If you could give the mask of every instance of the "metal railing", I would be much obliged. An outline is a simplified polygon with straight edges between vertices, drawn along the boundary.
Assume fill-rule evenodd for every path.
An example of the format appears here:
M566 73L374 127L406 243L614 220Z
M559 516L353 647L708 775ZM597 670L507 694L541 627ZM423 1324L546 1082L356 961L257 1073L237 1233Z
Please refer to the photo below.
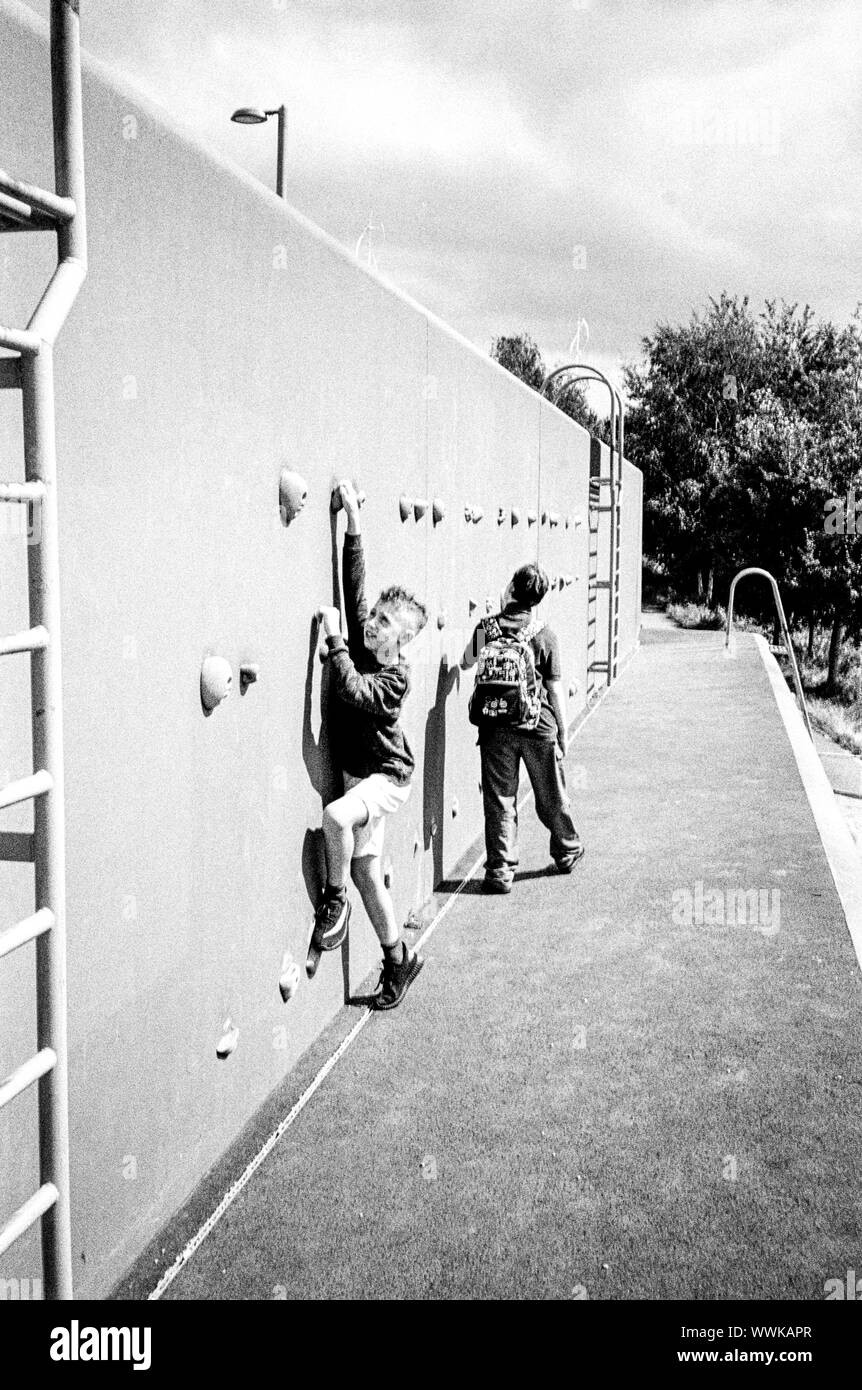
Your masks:
M25 331L0 326L0 348L13 355L0 359L0 388L22 391L25 482L0 483L0 503L38 507L39 531L28 546L29 631L0 640L0 655L27 654L30 660L33 774L0 789L0 808L33 800L34 835L0 835L0 858L31 859L34 865L36 912L0 934L0 958L33 940L36 944L37 1052L0 1084L0 1108L33 1084L38 1084L40 1188L0 1227L0 1255L41 1218L43 1283L47 1299L72 1298L67 1051L65 848L56 449L54 407L53 347L86 276L87 264L78 0L51 0L50 41L53 133L56 192L42 190L0 172L0 232L51 231L57 235L58 256L55 271Z
M760 576L768 580L771 586L783 639L783 646L771 646L770 648L775 654L788 656L797 698L809 737L813 740L813 734L807 709L795 654L777 582L770 572L758 567L748 567L738 572L731 582L728 602L725 649L727 655L734 656L733 639L733 617L735 590L740 579L750 575Z

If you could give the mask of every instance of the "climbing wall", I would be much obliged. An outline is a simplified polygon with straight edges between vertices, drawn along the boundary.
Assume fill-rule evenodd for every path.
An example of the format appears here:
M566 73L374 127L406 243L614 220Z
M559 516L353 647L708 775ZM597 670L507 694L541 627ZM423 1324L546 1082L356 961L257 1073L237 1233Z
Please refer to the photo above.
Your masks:
M326 683L312 614L334 596L334 558L344 524L329 511L332 483L349 474L368 495L362 511L371 590L400 581L425 598L431 620L413 649L413 688L403 721L419 764L411 799L389 828L385 859L399 915L422 909L432 889L474 848L481 830L478 753L465 710L470 681L458 664L473 627L519 564L538 557L556 580L544 608L561 637L572 717L585 700L589 440L585 433L415 304L383 284L293 210L197 144L93 64L84 74L91 274L59 347L57 366L68 842L69 979L74 1251L78 1294L103 1294L184 1198L373 967L379 950L361 908L354 915L348 960L332 954L286 1005L277 988L286 953L303 961L318 878L322 808L334 785L321 715ZM25 9L0 0L0 118L6 163L51 181L45 33ZM33 1050L32 958L23 951L0 976L0 1074ZM10 1212L33 1188L35 1149L32 1113L25 1098L0 1115L0 1206ZM19 776L30 769L26 668L7 660L0 681L0 769ZM11 238L3 246L3 320L19 323L51 255L35 238ZM25 539L7 534L0 545L0 607L5 632L26 627ZM626 651L635 643L639 490L626 489ZM0 864L0 915L9 924L33 910L29 867ZM201 664L213 656L229 663L234 688L208 716L200 703ZM10 402L0 399L0 454L10 478L20 458L20 430ZM279 510L279 477L286 468L306 480L306 505L286 526ZM38 1277L38 1254L31 1241L0 1259L0 1276ZM240 694L241 665L257 666L258 678ZM0 829L24 828L26 813L7 812Z

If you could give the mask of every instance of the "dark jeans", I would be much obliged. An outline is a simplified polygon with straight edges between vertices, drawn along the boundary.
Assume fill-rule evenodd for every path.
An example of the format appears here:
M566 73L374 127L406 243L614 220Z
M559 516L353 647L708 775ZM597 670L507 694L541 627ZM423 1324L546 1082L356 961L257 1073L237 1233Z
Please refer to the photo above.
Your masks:
M484 736L481 746L482 783L485 823L486 877L510 882L518 863L518 818L517 805L520 762L524 762L534 794L538 818L550 832L550 854L555 861L564 860L578 850L581 842L570 813L570 802L566 788L563 755L556 740L542 739L512 731L500 731Z

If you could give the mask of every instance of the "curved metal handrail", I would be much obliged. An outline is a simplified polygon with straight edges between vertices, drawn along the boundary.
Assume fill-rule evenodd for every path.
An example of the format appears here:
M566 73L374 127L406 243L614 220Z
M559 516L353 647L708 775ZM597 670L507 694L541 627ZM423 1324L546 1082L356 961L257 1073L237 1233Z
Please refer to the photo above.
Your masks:
M574 378L573 385L582 380L593 380L607 387L610 395L611 445L610 443L612 487L616 492L615 501L621 501L623 489L624 434L625 422L625 413L621 394L606 375L590 364L582 363L571 363L555 368L545 379L539 393L544 396L549 385L557 378L566 373L577 372L583 374ZM618 477L614 485L613 481L613 454L616 447L618 458Z
M739 580L749 575L756 575L766 578L771 586L784 642L784 650L790 662L797 698L807 731L813 743L813 735L791 638L777 583L771 573L760 567L747 567L737 573L731 583L728 602L725 651L728 656L733 656L732 641L733 612L735 591Z

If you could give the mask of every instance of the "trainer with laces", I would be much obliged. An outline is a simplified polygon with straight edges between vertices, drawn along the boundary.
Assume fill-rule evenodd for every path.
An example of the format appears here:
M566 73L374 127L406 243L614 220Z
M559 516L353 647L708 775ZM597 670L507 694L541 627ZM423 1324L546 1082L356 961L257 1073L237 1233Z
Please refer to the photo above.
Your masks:
M318 951L337 950L347 935L351 909L346 885L351 876L383 948L383 968L375 1006L383 1011L397 1006L423 966L423 959L404 942L380 865L387 817L396 813L409 797L415 760L400 724L400 713L411 684L403 649L426 626L427 610L415 596L397 585L384 589L369 613L365 596L365 567L357 493L351 483L344 481L337 489L347 521L343 555L343 593L346 621L346 639L342 636L340 613L334 606L321 608L318 615L327 639L327 657L331 673L330 734L334 757L343 774L344 794L326 806L323 817L328 882L316 912L311 945Z

